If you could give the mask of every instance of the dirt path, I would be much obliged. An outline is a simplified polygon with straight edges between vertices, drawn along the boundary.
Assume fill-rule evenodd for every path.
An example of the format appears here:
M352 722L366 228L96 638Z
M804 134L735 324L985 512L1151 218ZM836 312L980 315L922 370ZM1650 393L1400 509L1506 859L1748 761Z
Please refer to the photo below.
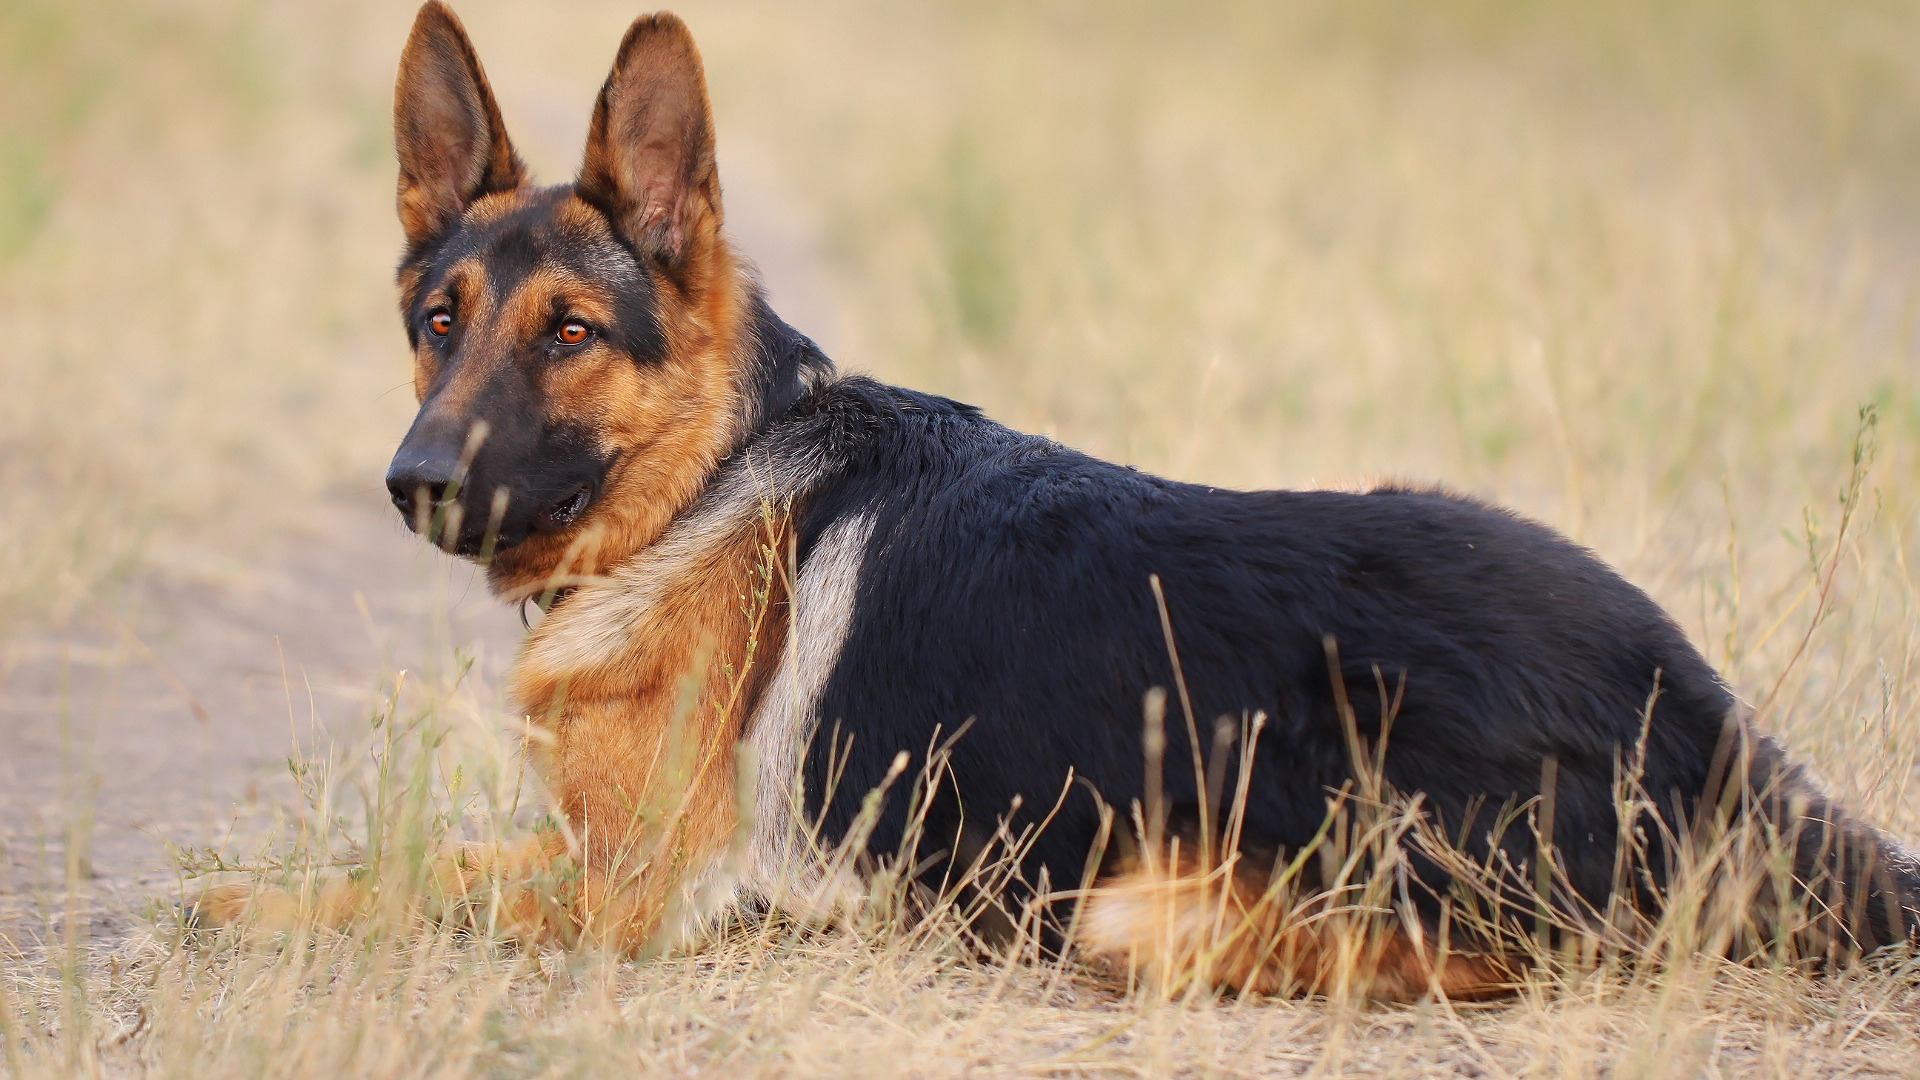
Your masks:
M341 498L326 516L324 531L283 536L233 586L186 586L150 577L130 585L118 615L14 644L0 693L0 874L0 926L23 945L39 940L66 905L69 851L82 859L80 898L94 937L123 934L149 899L178 895L164 844L230 844L262 829L291 789L285 764L296 737L362 719L392 672L432 660L434 621L443 604L452 642L479 650L482 675L496 676L511 659L522 631L516 614L491 600L477 571L422 545L371 495Z

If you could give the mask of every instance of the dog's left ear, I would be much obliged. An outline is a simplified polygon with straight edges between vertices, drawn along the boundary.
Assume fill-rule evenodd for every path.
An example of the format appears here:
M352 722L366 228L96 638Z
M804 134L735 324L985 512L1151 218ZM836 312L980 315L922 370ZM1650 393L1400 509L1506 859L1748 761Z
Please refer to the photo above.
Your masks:
M638 18L627 32L595 108L576 192L608 215L622 235L640 251L661 260L671 272L684 269L691 254L716 238L722 215L710 108L702 62L687 26L673 14L661 13Z

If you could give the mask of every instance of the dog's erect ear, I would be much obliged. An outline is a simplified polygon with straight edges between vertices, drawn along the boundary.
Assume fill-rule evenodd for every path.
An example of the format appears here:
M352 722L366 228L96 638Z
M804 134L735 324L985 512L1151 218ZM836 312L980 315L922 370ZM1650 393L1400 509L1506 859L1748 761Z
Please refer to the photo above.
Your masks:
M430 0L421 7L401 57L394 103L395 142L399 161L398 211L409 245L416 247L435 238L455 224L468 205L485 194L517 188L525 179L524 167L507 138L501 115L469 39L453 12L438 0Z
M576 191L603 211L636 249L663 260L671 270L681 267L695 243L720 225L721 210L710 108L701 58L686 25L673 14L661 13L636 19L623 40L612 70L598 98Z

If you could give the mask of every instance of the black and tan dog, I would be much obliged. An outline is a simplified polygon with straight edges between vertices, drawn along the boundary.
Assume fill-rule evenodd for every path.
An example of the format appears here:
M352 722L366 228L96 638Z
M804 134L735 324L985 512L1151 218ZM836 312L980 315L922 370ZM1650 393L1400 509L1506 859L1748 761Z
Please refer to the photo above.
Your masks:
M450 549L482 560L500 597L550 605L519 657L512 688L541 737L559 828L511 849L467 850L441 864L441 880L463 890L490 876L525 935L585 933L626 949L694 924L717 903L789 887L803 835L838 842L905 752L919 756L954 732L938 785L912 813L929 867L974 857L983 843L1051 817L1018 855L1029 889L1095 881L1078 925L1091 949L1142 964L1173 965L1206 952L1211 903L1260 931L1216 953L1219 980L1253 989L1312 986L1333 944L1259 913L1274 869L1325 838L1332 793L1357 790L1359 747L1380 748L1376 789L1406 794L1469 861L1526 871L1543 830L1559 850L1551 893L1564 921L1601 909L1621 886L1656 904L1680 842L1721 811L1791 836L1797 895L1828 915L1827 940L1861 950L1908 938L1920 917L1920 868L1906 852L1843 814L1751 727L1742 706L1666 613L1582 548L1517 516L1432 490L1237 493L1160 480L1000 426L963 404L838 373L825 355L776 316L726 240L703 66L686 27L670 14L640 18L626 35L595 109L579 179L554 188L530 185L467 36L439 2L422 8L400 64L395 114L405 252L398 277L421 409L387 476L396 507ZM1439 921L1458 866L1416 851L1403 861L1398 926L1375 943L1372 990L1387 994L1482 992L1507 977L1497 957L1466 954L1438 975ZM1647 870L1621 877L1619 776L1630 760L1647 797L1631 821ZM292 904L287 895L240 888L209 893L200 918L220 923ZM1125 808L1155 803L1154 848L1103 841L1103 806ZM514 888L567 858L581 874L559 913ZM1197 856L1232 841L1240 854L1215 891L1183 888ZM1207 805L1216 717L1237 795L1232 813ZM910 824L905 798L893 797L863 843L893 852ZM1141 715L1155 688L1177 689L1163 753ZM1539 807L1545 777L1552 808L1534 827L1494 828L1498 808ZM323 896L321 918L343 918L352 898L343 884ZM1161 827L1189 853L1157 855Z

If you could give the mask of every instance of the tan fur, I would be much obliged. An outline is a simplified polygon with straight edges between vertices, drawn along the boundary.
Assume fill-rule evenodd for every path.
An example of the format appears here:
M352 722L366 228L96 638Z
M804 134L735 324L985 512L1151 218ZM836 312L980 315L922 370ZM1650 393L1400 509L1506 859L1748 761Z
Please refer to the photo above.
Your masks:
M1496 957L1443 950L1424 934L1418 940L1394 917L1344 912L1315 897L1297 898L1269 888L1264 876L1250 872L1202 874L1190 860L1177 872L1140 865L1097 884L1086 901L1078 929L1091 953L1115 967L1140 973L1166 993L1197 983L1268 994L1349 995L1407 1001L1431 995L1467 1000L1510 991L1514 973Z

